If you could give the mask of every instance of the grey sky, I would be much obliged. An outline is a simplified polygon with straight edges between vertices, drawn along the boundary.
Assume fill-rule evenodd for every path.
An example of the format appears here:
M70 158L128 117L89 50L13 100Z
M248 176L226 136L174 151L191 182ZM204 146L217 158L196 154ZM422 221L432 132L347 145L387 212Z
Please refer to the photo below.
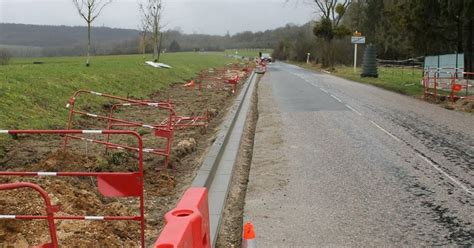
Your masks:
M164 21L167 25L167 29L180 27L183 32L188 33L224 34L228 31L232 34L243 31L261 31L286 25L287 23L302 24L317 17L312 5L303 2L295 3L285 3L285 0L177 0L163 0L165 4ZM54 25L86 25L76 12L71 0L0 0L0 22ZM104 26L120 28L137 28L139 21L139 15L137 5L137 0L114 0L112 4L106 7L100 17L95 20L94 26Z

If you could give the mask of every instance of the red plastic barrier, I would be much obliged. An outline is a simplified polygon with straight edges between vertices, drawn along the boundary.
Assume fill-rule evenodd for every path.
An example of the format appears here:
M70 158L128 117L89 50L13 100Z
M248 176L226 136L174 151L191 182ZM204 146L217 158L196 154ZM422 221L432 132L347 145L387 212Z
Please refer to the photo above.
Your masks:
M208 203L208 193L206 188L191 188L186 191L175 209L168 212L165 216L166 225L154 245L155 248L188 248L211 248L210 239L209 210Z

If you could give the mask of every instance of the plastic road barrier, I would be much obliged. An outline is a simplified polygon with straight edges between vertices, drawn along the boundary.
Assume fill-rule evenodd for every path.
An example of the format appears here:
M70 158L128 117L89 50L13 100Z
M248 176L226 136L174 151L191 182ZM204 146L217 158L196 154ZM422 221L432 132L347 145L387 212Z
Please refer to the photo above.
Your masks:
M168 212L165 216L166 224L154 245L155 248L211 248L210 239L209 210L208 203L208 193L206 188L190 188L185 192L180 201L174 209Z

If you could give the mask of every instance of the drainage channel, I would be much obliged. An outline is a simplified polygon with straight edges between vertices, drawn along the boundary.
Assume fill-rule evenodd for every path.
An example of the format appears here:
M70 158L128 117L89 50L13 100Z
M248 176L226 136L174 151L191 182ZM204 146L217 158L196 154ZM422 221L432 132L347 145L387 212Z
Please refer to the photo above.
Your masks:
M238 96L226 116L219 132L192 184L192 187L207 187L209 191L210 234L212 243L212 247L215 247L218 232L227 198L236 161L244 131L245 123L248 114L251 107L251 98L254 91L257 77L254 71L245 84L243 89Z

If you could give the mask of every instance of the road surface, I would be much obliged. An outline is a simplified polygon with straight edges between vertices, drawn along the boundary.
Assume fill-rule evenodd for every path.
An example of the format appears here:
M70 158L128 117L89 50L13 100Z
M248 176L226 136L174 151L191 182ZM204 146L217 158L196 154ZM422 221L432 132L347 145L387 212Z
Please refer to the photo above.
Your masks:
M447 110L438 106L371 86L344 80L325 73L317 73L282 63L276 63L269 66L269 71L260 82L258 92L259 118L256 129L254 150L245 204L244 219L253 221L256 230L258 247L322 247L439 246L472 246L474 233L474 115Z

